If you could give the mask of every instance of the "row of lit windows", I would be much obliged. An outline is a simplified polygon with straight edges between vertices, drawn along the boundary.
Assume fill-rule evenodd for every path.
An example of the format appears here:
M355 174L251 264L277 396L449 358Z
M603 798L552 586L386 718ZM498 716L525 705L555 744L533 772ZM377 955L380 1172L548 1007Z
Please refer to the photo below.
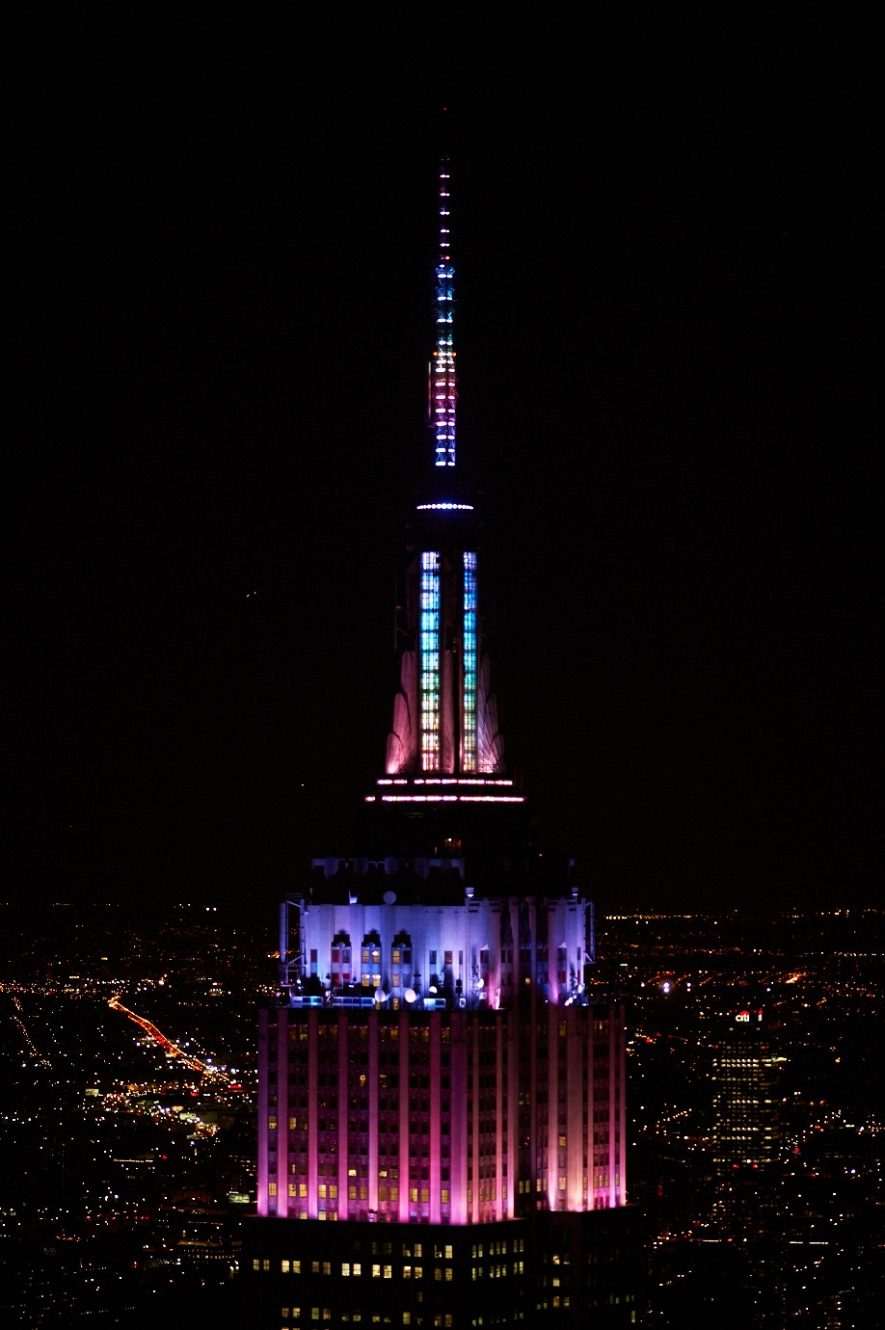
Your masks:
M340 1265L340 1276L336 1267L335 1277L361 1278L365 1272L365 1277L389 1279L394 1278L394 1266L389 1263L353 1261L342 1261ZM404 1264L401 1268L397 1266L396 1273L404 1280L419 1280L424 1278L424 1265ZM281 1273L297 1275L308 1273L308 1262L283 1258L281 1262ZM453 1282L453 1266L437 1266L427 1267L428 1276L439 1282ZM333 1276L332 1261L311 1261L309 1270L312 1275ZM270 1261L253 1259L253 1271L270 1271Z
M508 1271L506 1263L488 1266L487 1276L484 1266L476 1266L472 1268L471 1273L472 1281L480 1280L486 1277L490 1279L507 1277L511 1273L515 1275L524 1273L524 1261L512 1261L512 1270Z
M313 1307L310 1311L310 1321L314 1323L321 1322L328 1326L331 1322L332 1313L330 1308ZM346 1310L339 1313L340 1319L344 1322L360 1323L363 1318L360 1310L355 1309L352 1311ZM454 1324L452 1313L437 1313L434 1318L433 1326L450 1327ZM297 1307L285 1307L280 1310L283 1321L288 1321L290 1317L295 1318L301 1318L301 1309ZM407 1327L413 1324L411 1312L405 1310L402 1314L402 1324ZM282 1325L281 1330L300 1330L299 1326L295 1323ZM378 1316L372 1316L373 1322L378 1320ZM415 1324L421 1324L420 1320Z
M319 1200L338 1200L338 1184L318 1183L317 1192ZM347 1190L349 1200L368 1201L368 1184L349 1184ZM397 1203L399 1199L399 1188L380 1186L378 1190L378 1200L383 1203ZM413 1203L430 1204L429 1188L410 1187L409 1192L409 1200ZM308 1194L308 1184L303 1182L289 1182L288 1187L288 1195L292 1198L306 1198ZM480 1200L494 1199L495 1193L494 1183L489 1186L480 1188ZM440 1203L446 1207L450 1202L450 1189L443 1187L440 1191ZM278 1193L278 1183L271 1180L268 1184L268 1197L276 1197ZM468 1189L468 1201L472 1201L472 1189ZM506 1198L506 1185L503 1193Z

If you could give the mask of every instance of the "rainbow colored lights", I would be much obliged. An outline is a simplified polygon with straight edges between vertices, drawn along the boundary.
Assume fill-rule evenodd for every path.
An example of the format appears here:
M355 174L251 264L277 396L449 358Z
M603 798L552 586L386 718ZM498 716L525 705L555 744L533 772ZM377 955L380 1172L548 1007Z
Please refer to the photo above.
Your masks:
M421 558L420 615L420 697L422 770L436 770L439 765L440 739L439 643L440 627L440 557L438 552L422 552Z
M476 704L477 682L477 554L466 551L463 555L463 646L462 669L462 744L461 767L464 772L473 772L477 770L477 727Z
M435 451L435 466L440 467L455 467L455 410L456 396L453 336L454 268L451 260L448 221L449 214L448 161L444 159L440 173L440 253L436 271L436 313L437 337L432 370L432 418L436 436Z

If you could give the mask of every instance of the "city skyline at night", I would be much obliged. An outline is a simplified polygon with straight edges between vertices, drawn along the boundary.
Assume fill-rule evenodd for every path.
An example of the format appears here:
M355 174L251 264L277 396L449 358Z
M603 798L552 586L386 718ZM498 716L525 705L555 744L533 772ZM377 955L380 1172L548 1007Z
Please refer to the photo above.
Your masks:
M504 1210L585 1200L576 1120L551 1128L561 1072L616 1095L629 1083L626 1117L587 1177L608 1208L560 1214L572 1237L547 1247L539 1277L564 1297L584 1221L647 1216L649 1324L745 1326L753 1316L877 1327L882 1303L882 958L878 625L873 343L869 337L872 84L860 74L846 25L660 12L618 34L534 18L419 30L410 17L372 14L315 43L285 15L158 28L152 16L61 14L15 51L4 142L10 210L3 292L7 392L12 854L0 901L0 1139L0 1320L62 1330L82 1316L172 1327L239 1315L247 1215L272 1198L253 1149L259 1086L255 1009L295 991L263 1053L291 1138L274 1200L316 1213L324 1247L309 1257L380 1285L446 1286L446 1268L482 1269L489 1315L505 1314L503 1267L536 1260ZM765 1012L765 1076L724 1066L721 1032L740 1012ZM350 1093L350 1055L371 1123L342 1178L342 1128L310 1098ZM495 861L517 831L537 849L531 892L512 875L513 910L491 908ZM743 1111L770 1154L730 1191L724 1139ZM549 1018L515 1037L536 1059L526 1078L512 1055L510 994L529 979ZM413 1158L381 1077L414 1078L407 1116L429 1127ZM583 1013L614 1001L626 1016L573 1048ZM446 103L456 211L432 157ZM531 1105L528 1173L509 1140L528 1090ZM497 1100L472 1136L467 1078ZM452 1176L451 1132L469 1140L467 1172ZM448 1057L448 1108L428 1100ZM477 828L495 823L495 855L478 853ZM574 931L584 927L595 964L581 967ZM521 906L528 894L560 902L548 915ZM761 1309L753 1271L765 1272L771 1302ZM302 1260L281 1232L276 1261ZM355 1220L318 1220L334 1200ZM423 611L429 640L407 640Z

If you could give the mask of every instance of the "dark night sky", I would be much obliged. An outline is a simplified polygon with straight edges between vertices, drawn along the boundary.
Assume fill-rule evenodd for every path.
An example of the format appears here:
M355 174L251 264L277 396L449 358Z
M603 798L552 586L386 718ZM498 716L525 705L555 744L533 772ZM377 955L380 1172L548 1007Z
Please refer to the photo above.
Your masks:
M5 161L12 223L5 273L13 411L7 458L12 564L9 591L17 865L4 894L13 899L253 900L269 910L320 836L342 823L381 765L393 698L392 587L402 511L429 438L424 426L425 367L432 342L433 185L442 101L450 103L458 309L460 459L486 491L498 598L492 663L510 754L543 812L550 840L576 852L584 881L603 909L879 902L877 687L871 343L862 294L871 268L869 164L872 101L839 34L721 28L580 34L561 30L456 31L449 75L426 31L370 28L333 37L244 27L157 34L148 15L96 40L75 27L22 47L18 88L7 104Z

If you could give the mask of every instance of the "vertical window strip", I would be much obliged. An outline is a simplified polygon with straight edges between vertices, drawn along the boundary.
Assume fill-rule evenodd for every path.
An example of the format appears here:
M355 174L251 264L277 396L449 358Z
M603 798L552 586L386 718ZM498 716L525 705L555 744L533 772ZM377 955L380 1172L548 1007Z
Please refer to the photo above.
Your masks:
M421 552L420 629L420 649L421 665L420 688L422 768L426 771L437 770L439 763L439 638L440 608L440 561L438 552Z
M477 553L464 552L463 557L464 573L463 596L463 672L462 725L463 745L462 764L464 772L475 772L477 768L477 741L476 700L477 676Z
M455 406L456 398L454 353L452 332L441 331L437 341L437 348L434 360L433 389L433 407L436 438L436 466L455 466ZM439 305L438 323L452 323L451 305ZM451 300L451 284L449 284L447 300Z

